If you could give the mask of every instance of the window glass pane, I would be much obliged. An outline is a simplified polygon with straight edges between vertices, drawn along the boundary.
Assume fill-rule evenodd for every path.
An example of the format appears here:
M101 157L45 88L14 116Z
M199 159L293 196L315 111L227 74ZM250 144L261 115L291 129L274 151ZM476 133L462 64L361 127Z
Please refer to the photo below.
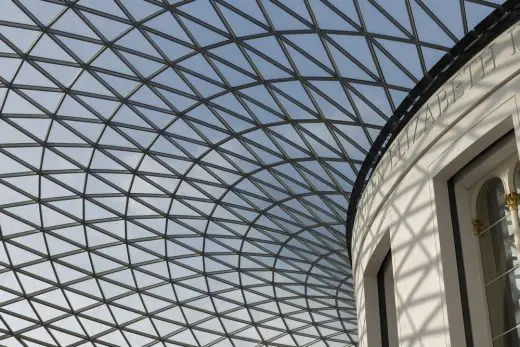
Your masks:
M488 283L513 267L513 253L515 252L514 241L514 237L512 232L510 215L504 203L504 197L505 191L501 180L497 178L493 178L486 183L479 194L477 210L478 218L484 223L485 231L480 236L480 244L485 282Z
M390 347L398 346L397 319L395 300L394 282L391 253L389 252L384 260L378 273L378 287L379 295L380 317L382 340L382 345Z
M519 293L518 286L520 283L520 268L516 269L496 279L486 286L486 293L490 318L492 336L497 336L513 328L520 323L519 301ZM520 346L520 342L517 335L510 335L506 340L509 342L503 346Z
M520 333L519 329L515 329L493 340L493 347L515 347L519 346L518 341Z
M491 331L492 337L498 337L512 329L519 324L520 320L518 300L520 296L516 279L520 273L520 269L516 268L517 263L511 215L504 202L505 190L502 181L498 178L494 178L487 181L480 191L477 203L477 216L484 224L485 230L479 237L483 270L486 292ZM508 334L493 343L498 346L520 346L520 341L517 334Z

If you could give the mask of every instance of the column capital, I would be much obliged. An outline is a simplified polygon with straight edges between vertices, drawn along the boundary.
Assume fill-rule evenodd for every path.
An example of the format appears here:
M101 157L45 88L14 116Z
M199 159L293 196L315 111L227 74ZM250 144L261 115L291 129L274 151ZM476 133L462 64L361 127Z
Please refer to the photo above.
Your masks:
M517 209L518 203L518 193L514 192L510 192L512 193L505 194L504 199L505 204L510 210Z

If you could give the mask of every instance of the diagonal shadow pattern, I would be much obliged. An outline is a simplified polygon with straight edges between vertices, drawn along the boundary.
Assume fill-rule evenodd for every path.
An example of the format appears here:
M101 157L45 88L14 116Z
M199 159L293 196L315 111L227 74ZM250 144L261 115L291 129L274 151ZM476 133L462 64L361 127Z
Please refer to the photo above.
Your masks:
M358 341L352 277L346 250L344 225L349 195L365 155L390 115L431 66L477 23L499 5L497 1L472 0L448 1L407 0L391 2L368 0L241 1L207 0L188 1L158 0L71 1L1 0L0 42L0 344L16 346L353 346Z

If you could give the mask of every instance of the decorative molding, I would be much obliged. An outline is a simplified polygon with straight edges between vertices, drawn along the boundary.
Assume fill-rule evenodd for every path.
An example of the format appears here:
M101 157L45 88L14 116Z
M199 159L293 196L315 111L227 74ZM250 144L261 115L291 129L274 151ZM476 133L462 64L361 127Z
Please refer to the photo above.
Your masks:
M505 194L504 199L505 204L509 209L510 210L516 210L518 205L518 194L515 192L510 192L512 193Z
M477 236L481 234L483 230L485 230L483 222L479 219L477 218L473 218L471 222L472 224L473 229L473 234Z

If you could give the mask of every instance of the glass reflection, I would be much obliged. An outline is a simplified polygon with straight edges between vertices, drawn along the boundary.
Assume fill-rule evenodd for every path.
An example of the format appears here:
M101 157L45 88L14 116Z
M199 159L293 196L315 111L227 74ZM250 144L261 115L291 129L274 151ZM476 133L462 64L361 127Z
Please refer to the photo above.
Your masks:
M513 232L511 225L511 217L504 202L505 189L501 180L497 178L492 178L484 186L479 194L477 205L477 212L479 219L489 226L480 236L480 245L489 314L492 337L494 338L493 346L520 346L520 340L517 333L507 333L520 323L518 303L519 295L517 280L517 263Z

